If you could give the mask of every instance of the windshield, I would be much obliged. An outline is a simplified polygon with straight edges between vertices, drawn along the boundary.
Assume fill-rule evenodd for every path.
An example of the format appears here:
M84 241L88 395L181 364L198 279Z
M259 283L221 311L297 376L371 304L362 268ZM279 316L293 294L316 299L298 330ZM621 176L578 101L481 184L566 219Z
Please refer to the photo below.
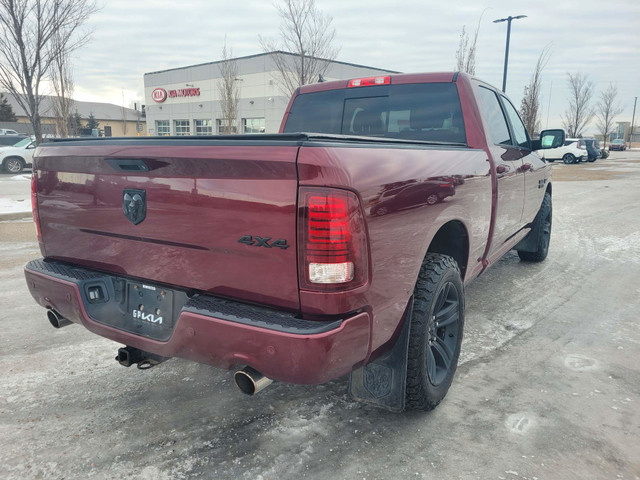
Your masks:
M13 145L13 147L18 147L18 148L22 147L26 147L28 145L32 142L31 138L25 138L21 140Z
M621 139L616 139L611 142L612 143L619 144L623 143L623 140Z
M351 88L304 94L297 96L292 106L284 129L285 133L300 132L382 137L459 144L466 144L466 139L461 108L456 86L452 83L428 83L420 84L386 85L380 86Z

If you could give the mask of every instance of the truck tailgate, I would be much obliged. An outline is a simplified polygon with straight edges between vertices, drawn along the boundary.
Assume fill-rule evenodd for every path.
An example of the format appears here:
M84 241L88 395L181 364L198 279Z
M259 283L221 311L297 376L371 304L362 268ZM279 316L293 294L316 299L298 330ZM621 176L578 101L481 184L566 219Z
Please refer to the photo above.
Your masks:
M37 149L34 171L37 176L38 210L46 257L141 279L294 310L299 309L296 248L297 144L293 142L266 142L242 140L242 144L221 140L195 141L139 139L144 141L56 143Z

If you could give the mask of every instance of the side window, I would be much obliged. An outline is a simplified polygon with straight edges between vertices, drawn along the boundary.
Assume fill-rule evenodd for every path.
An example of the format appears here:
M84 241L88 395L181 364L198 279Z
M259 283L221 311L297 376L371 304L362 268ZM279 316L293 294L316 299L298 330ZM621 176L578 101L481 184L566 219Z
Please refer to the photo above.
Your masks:
M484 87L479 87L478 89L479 95L484 112L489 122L490 134L494 144L508 145L512 145L510 134L504 114L497 98L494 92Z
M530 146L525 127L519 116L517 112L511 103L507 98L503 96L503 103L505 106L506 112L514 132L515 142L521 147L526 148L530 148Z

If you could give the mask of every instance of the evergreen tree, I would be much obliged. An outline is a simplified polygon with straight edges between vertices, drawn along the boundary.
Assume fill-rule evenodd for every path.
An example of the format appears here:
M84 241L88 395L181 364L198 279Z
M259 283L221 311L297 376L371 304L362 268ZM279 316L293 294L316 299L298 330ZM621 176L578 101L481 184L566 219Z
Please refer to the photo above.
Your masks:
M92 111L89 116L87 121L86 128L91 130L100 128L99 127L99 123L96 119Z
M0 93L0 121L13 122L17 122L17 118L12 108L11 104L9 104L7 99L4 95Z
M82 118L80 114L76 110L76 112L70 115L68 121L68 128L69 136L75 137L80 135L80 131L83 127L82 126Z

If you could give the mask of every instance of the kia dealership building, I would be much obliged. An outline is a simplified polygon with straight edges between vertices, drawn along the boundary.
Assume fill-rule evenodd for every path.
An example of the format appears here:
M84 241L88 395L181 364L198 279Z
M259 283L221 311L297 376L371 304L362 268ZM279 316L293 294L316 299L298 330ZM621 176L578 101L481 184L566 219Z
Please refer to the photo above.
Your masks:
M144 77L147 128L149 135L208 135L222 133L226 125L221 106L219 88L222 78L221 67L223 61L148 73ZM290 96L283 93L278 85L279 74L274 61L274 55L296 56L285 52L272 52L233 59L236 65L239 96L237 123L232 128L240 133L277 133ZM359 65L335 61L330 63L323 78L330 80L364 77L389 74L396 72Z

